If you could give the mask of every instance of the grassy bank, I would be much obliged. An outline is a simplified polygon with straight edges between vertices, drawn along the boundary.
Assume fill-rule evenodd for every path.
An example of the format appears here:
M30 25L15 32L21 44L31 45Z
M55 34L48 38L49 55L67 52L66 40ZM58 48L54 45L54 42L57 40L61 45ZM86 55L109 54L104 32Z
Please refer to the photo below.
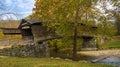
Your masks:
M112 41L110 42L103 47L104 48L120 48L120 41Z
M57 59L42 58L23 58L9 57L0 57L0 67L114 67L112 66L105 65L99 64L95 64L87 63L77 62L69 60Z

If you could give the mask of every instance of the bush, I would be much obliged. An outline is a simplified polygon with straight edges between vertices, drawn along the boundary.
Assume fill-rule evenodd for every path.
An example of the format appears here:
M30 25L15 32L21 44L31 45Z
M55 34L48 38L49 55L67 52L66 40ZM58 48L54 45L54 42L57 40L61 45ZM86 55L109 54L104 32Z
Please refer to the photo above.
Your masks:
M54 51L54 49L51 49L50 51L50 55L51 57L55 57L68 58L72 58L72 48L64 48L62 49L61 49L57 52Z

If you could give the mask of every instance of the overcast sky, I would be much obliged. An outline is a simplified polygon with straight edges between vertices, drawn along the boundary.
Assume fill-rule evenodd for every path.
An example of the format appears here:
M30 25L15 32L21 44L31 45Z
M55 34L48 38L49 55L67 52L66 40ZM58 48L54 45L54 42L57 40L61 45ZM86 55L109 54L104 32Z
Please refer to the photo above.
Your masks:
M23 18L31 14L32 13L32 9L34 6L34 0L0 0L0 13L11 12L13 12L19 15L18 17Z

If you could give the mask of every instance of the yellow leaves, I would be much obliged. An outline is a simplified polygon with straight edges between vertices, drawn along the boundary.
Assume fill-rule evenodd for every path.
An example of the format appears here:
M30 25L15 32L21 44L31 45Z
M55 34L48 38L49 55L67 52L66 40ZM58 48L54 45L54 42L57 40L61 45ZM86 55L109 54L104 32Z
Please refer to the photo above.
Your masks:
M59 3L61 1L59 0L54 0L55 3Z
M91 6L88 6L92 4L90 3L89 2L93 1L91 0L88 2L88 0L41 0L36 2L37 6L36 4L37 9L34 11L38 14L42 16L39 16L41 19L44 18L44 20L52 20L65 22L70 21L75 21L76 11L76 7L79 7L80 8L79 12L79 16L78 14L79 17L79 20L81 20L81 19L84 15L86 12L90 12L91 10ZM41 10L41 12L37 11L40 10Z
M71 3L75 0L70 0L70 4Z

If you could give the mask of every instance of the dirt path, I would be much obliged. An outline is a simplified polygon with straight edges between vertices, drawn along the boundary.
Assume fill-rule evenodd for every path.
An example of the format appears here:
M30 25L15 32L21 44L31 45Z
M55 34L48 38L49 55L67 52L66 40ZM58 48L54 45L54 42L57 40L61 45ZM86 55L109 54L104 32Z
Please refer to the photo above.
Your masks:
M82 51L78 52L78 54L82 54L90 56L100 57L103 56L101 57L106 56L115 56L120 57L120 49L113 49L111 50L105 50L93 51Z

